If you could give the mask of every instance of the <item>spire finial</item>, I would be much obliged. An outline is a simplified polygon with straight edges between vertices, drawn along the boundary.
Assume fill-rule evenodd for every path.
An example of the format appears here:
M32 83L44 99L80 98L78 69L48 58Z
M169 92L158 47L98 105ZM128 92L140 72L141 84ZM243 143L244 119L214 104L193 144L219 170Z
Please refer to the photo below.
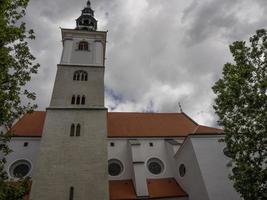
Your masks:
M77 19L76 20L76 29L82 30L95 31L97 30L97 21L94 17L94 11L91 7L91 3L90 0L88 0L87 3L87 4L83 10L81 16Z
M178 102L179 109L181 113L183 112L182 107L180 102Z
M87 7L91 8L89 7L91 7L91 3L90 0L88 0L87 3Z

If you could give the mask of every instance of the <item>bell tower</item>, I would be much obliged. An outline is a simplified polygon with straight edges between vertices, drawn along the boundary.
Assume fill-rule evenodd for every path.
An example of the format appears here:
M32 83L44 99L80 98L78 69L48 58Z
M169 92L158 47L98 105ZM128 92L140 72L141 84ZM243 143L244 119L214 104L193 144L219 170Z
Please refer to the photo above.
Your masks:
M92 10L90 1L88 1L80 16L76 21L76 29L61 29L63 48L62 54L60 62L57 66L57 72L50 104L47 109L46 116L40 148L34 176L30 198L32 200L48 200L52 199L61 200L86 200L90 199L99 200L108 200L107 147L106 141L107 133L106 121L107 115L107 110L104 106L104 81L106 40L107 31L97 31L97 21L94 17L94 11Z

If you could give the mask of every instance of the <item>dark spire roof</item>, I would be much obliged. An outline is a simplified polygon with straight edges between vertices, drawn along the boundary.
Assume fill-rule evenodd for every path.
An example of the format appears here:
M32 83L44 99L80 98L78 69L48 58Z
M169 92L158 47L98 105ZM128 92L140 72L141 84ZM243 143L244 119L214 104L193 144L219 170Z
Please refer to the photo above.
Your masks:
M91 2L88 0L86 6L82 11L81 16L77 19L76 20L76 29L92 31L96 31L97 29L97 21L94 17L94 10L92 10L91 6Z

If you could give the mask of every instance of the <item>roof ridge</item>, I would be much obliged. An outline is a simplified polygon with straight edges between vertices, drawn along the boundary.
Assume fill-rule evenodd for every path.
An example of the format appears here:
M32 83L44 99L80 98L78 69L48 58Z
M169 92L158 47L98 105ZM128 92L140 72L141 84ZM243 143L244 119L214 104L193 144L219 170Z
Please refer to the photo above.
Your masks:
M182 114L194 123L195 125L199 126L199 124L190 117L188 117L190 116L183 112L180 113Z

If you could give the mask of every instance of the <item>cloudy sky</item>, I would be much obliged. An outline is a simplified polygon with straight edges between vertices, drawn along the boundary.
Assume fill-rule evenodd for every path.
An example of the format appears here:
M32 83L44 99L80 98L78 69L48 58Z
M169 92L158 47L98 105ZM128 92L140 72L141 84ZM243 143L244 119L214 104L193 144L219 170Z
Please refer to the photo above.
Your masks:
M113 111L167 112L179 112L178 102L182 103L182 110L199 123L207 125L216 125L216 117L212 107L214 95L211 89L212 85L220 78L222 69L224 63L231 61L231 56L228 49L229 44L237 40L247 40L258 28L267 28L267 0L261 0L91 0L98 23L99 30L108 30L107 54L105 79L106 95L106 106ZM38 73L27 86L37 93L38 110L43 110L49 105L56 72L56 67L59 62L62 48L60 28L75 28L75 19L79 17L81 10L86 5L86 0L30 0L25 19L28 26L36 31L36 40L30 43L31 49L41 66Z

